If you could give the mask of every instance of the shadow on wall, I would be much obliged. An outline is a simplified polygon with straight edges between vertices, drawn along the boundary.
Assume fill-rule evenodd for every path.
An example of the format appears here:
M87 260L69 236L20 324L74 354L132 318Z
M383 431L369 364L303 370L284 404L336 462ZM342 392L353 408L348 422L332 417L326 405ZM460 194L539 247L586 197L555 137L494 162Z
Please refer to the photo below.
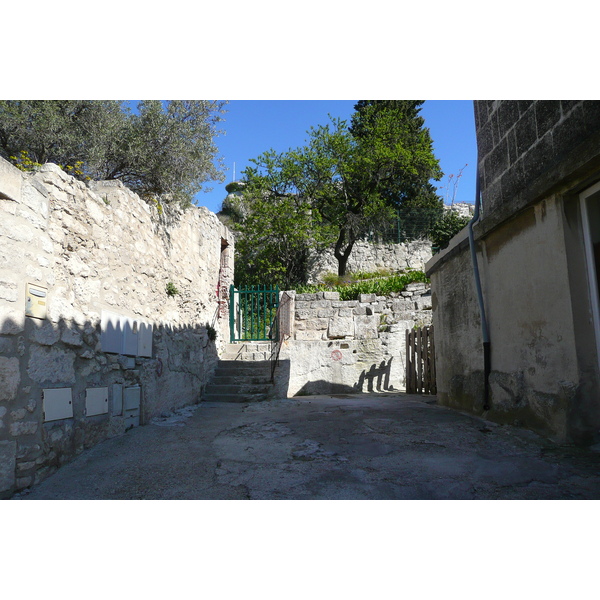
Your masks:
M390 377L393 358L391 358L386 362L385 360L379 364L372 364L370 368L362 371L357 382L352 386L331 381L321 380L306 382L295 395L297 396L308 395L331 394L355 394L368 392L372 393L388 391L398 391L390 386Z
M144 357L102 351L101 323L88 321L78 324L62 319L56 321L17 316L0 318L0 494L25 488L38 482L85 449L105 439L122 433L132 426L146 423L155 416L199 401L203 388L218 362L216 344L210 340L206 325L178 326L158 324L152 327L150 352Z
M393 357L388 360L388 362L382 361L379 366L373 363L368 372L363 370L356 385L358 391L365 391L364 386L366 381L368 392L380 391L385 391L390 390L390 376Z

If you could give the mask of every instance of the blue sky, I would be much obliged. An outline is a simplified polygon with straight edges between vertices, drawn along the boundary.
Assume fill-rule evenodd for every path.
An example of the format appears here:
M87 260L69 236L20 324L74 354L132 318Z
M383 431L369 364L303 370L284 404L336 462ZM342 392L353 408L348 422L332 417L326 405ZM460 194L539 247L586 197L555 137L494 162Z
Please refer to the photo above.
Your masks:
M250 165L251 159L272 148L280 152L303 145L307 139L307 132L310 127L329 123L329 115L348 120L354 111L355 100L330 101L326 100L233 100L226 105L225 121L220 124L224 133L216 138L216 144L227 168L224 184L211 183L213 190L207 193L201 192L196 196L196 202L217 213L226 194L225 185L233 180L235 162L235 178L239 179L244 168ZM455 201L473 202L475 193L475 176L476 154L475 130L472 101L460 100L434 100L424 102L421 112L433 140L435 156L439 159L444 176L436 185L443 187L438 191L442 197L450 199L454 191L454 182L460 170L463 169L456 192ZM448 186L448 177L454 175Z

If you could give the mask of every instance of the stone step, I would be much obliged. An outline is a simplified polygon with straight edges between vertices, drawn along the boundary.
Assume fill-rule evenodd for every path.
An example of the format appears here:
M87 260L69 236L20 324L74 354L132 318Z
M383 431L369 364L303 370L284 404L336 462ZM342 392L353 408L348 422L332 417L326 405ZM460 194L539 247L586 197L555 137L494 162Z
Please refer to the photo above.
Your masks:
M213 382L208 385L205 394L217 395L238 394L244 395L251 394L263 394L267 392L271 384L260 383L256 384L250 383L241 383L219 384Z
M215 376L226 375L233 375L237 374L246 376L247 375L256 374L261 376L268 372L270 377L271 361L228 361L220 360L217 365L215 373Z
M213 377L208 385L267 385L271 383L270 378L270 374L261 376L250 376L228 375L217 375Z
M267 400L267 394L206 394L202 397L204 402L220 402L241 403L258 402Z
M272 388L271 379L270 343L258 343L229 344L226 348L218 363L213 377L207 386L202 399L207 402L244 402L266 401Z
M271 346L270 342L254 342L252 343L228 344L220 358L224 360L255 361L269 360L271 352Z

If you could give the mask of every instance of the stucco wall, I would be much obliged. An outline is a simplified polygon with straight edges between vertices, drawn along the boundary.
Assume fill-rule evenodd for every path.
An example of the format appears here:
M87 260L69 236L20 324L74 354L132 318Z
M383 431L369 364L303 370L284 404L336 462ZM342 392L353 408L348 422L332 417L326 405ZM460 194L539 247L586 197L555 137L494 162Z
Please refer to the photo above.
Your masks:
M596 353L590 305L591 294L597 294L588 283L578 194L600 179L600 104L596 102L566 101L483 101L475 103L483 211L474 233L491 344L490 407L486 418L530 427L560 442L592 443L600 440L600 395L598 389L598 358ZM436 359L438 398L444 404L479 413L483 411L484 379L481 323L466 229L453 239L449 247L428 261L425 269L432 281L433 321L436 333Z
M564 442L569 437L568 414L577 393L579 378L570 288L565 285L557 285L557 281L564 281L568 276L561 203L552 198L529 210L488 236L478 256L491 343L490 410L488 416L497 421L524 425ZM431 272L433 296L438 397L442 404L481 413L483 409L483 344L481 323L474 282L474 274L468 245L464 244L453 256Z
M202 389L216 366L219 345L228 339L227 294L233 276L233 236L210 211L195 207L187 211L150 206L118 182L92 182L88 186L72 178L55 165L45 165L36 173L24 174L0 158L0 494L30 486L82 450L137 423L144 423L156 415L199 400ZM29 283L45 294L38 308L46 311L42 318L27 316L26 290ZM58 390L71 416L50 421L50 390ZM140 390L140 404L137 420L126 404ZM206 323L218 330L217 343L208 340ZM180 293L169 297L165 287L170 281ZM124 327L124 331L107 331L111 327Z

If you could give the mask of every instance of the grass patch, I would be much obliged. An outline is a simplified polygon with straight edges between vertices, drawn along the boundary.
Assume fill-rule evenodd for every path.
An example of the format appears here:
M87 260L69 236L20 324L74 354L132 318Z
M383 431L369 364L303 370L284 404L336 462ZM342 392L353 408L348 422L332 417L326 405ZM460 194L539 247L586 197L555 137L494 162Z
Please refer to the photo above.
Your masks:
M361 294L375 294L379 296L388 296L393 292L401 292L411 283L419 282L424 283L431 282L424 272L415 270L404 273L382 277L380 273L373 277L365 277L357 278L352 274L346 278L338 279L336 283L331 283L331 278L324 284L297 286L296 293L312 293L324 291L329 291L340 292L340 300L357 300Z

